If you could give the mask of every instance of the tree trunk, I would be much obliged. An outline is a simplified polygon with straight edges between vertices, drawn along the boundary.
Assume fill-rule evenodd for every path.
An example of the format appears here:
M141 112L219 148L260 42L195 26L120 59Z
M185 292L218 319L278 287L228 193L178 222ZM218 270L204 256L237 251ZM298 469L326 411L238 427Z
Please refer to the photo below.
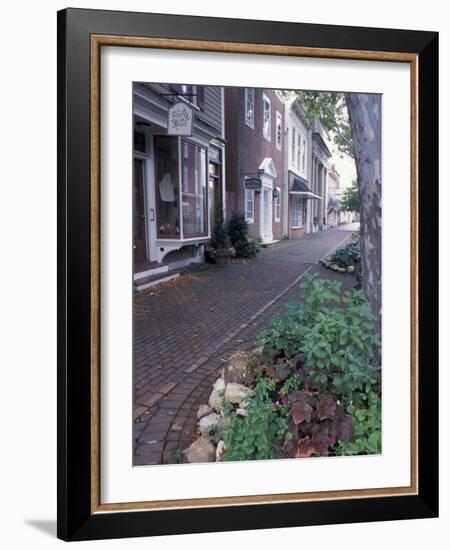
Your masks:
M361 266L362 288L368 300L376 319L377 325L377 332L381 335L381 271L382 267L381 262L381 96L376 94L345 93L352 134L357 174L359 187L360 201L361 253Z

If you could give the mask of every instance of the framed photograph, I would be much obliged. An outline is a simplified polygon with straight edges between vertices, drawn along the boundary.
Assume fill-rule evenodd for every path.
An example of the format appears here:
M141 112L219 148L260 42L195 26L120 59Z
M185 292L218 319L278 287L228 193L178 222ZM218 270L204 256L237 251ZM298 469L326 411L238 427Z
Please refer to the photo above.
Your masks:
M437 211L438 181L438 34L433 32L350 27L76 9L58 12L58 265L59 269L58 428L58 537L76 540L436 517L438 513Z

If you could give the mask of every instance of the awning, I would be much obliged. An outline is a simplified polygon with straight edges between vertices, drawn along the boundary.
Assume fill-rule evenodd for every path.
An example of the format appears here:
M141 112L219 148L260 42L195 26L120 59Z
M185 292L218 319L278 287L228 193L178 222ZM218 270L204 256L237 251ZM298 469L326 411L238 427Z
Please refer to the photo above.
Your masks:
M298 195L308 199L317 199L321 200L323 198L311 192L311 190L308 185L307 181L299 177L294 177L291 189L289 193L294 195Z

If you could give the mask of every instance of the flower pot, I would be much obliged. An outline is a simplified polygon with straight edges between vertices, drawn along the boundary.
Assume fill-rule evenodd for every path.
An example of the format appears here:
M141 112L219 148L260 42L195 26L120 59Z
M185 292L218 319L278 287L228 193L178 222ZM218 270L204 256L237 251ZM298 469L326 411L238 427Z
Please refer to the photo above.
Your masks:
M227 266L226 265L229 263L229 257L227 256L216 256L215 258L215 262L217 266L222 268Z

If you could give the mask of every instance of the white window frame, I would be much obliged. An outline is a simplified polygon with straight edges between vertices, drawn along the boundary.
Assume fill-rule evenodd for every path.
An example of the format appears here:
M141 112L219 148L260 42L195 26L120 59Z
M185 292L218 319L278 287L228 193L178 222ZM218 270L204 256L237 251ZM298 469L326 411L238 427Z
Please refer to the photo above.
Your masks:
M282 130L283 132L282 125L282 116L280 112L276 110L276 133L275 131L276 145L277 149L280 150L282 149Z
M269 98L264 93L263 95L263 113L262 122L263 136L266 140L270 142L271 140L271 103ZM265 118L266 112L266 103L268 106L268 111L269 115L268 122L269 122L268 127L268 131L266 132Z
M291 164L294 165L295 165L295 159L296 153L295 155L296 149L296 128L294 125L291 130Z
M306 138L303 134L302 137L302 145L301 164L300 169L305 176L306 176L307 170L307 142Z
M281 219L281 194L279 190L276 191L278 191L274 199L274 211L275 223L279 223Z
M254 191L250 189L245 189L245 218L248 224L249 223L254 223L255 202ZM251 197L251 205L252 203L251 216L250 214L249 216L250 212L248 209L249 197Z
M299 131L297 133L297 151L296 163L295 163L298 168L300 169L301 163L301 150L303 134Z
M255 92L254 88L245 88L244 109L245 109L244 116L246 125L254 130L255 110ZM251 98L252 110L251 108L252 115L250 119L248 117L249 108L248 110L249 96L251 93L252 99Z
M299 229L303 227L303 202L301 197L295 194L292 198L292 212L291 229ZM294 208L294 207L297 202L298 204L298 214Z

